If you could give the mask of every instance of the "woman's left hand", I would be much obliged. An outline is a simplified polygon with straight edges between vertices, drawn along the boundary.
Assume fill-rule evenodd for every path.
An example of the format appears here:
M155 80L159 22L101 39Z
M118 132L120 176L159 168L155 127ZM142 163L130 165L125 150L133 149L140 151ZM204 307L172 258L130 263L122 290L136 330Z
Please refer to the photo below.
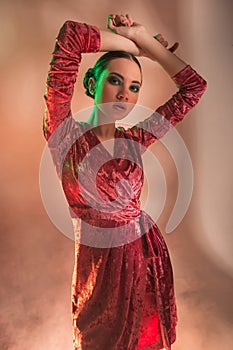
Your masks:
M133 20L130 15L126 14L127 15L110 15L108 16L107 25L107 29L108 29L114 33L118 34L127 38L131 40L133 40L135 35L136 34L140 32L145 33L146 31L145 27L142 25L133 21Z
M129 39L135 41L133 40L135 35L136 34L141 33L145 33L146 31L145 27L142 25L133 21L132 17L130 15L126 14L127 15L110 15L108 16L107 27L110 31L128 38ZM168 47L168 43L164 38L161 33L158 34L153 37L158 41L166 48ZM168 49L172 53L176 51L180 43L176 42ZM144 51L139 47L138 46L140 56L144 56L148 57Z

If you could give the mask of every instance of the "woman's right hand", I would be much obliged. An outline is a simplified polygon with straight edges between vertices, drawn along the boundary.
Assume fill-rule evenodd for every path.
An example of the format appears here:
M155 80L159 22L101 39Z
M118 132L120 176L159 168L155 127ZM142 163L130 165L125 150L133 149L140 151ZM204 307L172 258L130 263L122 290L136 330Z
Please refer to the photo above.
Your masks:
M114 33L118 34L127 38L133 41L137 45L139 52L139 56L149 57L137 44L135 40L136 36L138 35L142 35L146 33L146 30L144 26L138 23L133 21L132 17L128 14L124 15L109 15L108 17L107 24L107 28ZM161 33L160 33L153 37L158 41L167 49L168 43L164 38ZM176 51L180 43L176 42L175 42L173 46L171 46L168 50L172 53Z

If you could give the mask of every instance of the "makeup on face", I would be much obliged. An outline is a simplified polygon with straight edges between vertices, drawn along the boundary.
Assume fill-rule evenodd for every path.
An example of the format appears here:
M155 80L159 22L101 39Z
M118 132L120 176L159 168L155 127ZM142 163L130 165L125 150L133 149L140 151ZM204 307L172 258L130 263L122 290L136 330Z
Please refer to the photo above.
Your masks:
M124 82L125 81L124 77L120 74L116 72L109 72L109 75L107 79L109 83L113 85L117 85L121 86ZM141 82L136 80L132 80L130 86L129 85L129 90L135 93L138 93L140 89L142 83Z
M132 110L138 99L140 90L142 84L141 77L141 73L140 69L137 64L133 61L123 58L118 58L113 60L109 63L108 68L104 70L97 83L97 86L95 100L95 104L98 105L99 110L103 112L106 116L112 120L121 119L124 117Z

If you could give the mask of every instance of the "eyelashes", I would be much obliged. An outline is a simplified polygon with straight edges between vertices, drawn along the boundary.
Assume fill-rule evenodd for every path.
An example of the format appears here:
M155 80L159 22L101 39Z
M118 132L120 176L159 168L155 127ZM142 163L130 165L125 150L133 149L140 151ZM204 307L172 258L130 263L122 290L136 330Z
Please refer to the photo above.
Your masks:
M119 86L120 85L122 84L122 81L118 78L114 76L111 76L107 78L107 80L110 84ZM138 84L133 84L129 86L130 91L137 93L138 91L139 93L140 88Z
M112 77L110 77L107 79L111 84L116 85L120 85L121 83L121 82L118 78L114 77L110 76Z
M138 85L131 85L130 88L130 90L136 93L139 92L140 89Z

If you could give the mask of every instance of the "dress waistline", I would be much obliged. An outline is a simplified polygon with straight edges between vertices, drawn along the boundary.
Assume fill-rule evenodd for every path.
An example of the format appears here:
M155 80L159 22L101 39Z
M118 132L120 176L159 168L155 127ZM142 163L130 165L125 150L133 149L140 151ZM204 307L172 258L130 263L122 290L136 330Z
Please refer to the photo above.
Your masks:
M136 207L127 208L127 209L115 212L99 211L93 208L81 208L76 205L70 205L69 208L70 215L72 219L79 218L88 224L97 227L108 228L112 228L126 225L137 220L140 216L141 212L140 208Z

